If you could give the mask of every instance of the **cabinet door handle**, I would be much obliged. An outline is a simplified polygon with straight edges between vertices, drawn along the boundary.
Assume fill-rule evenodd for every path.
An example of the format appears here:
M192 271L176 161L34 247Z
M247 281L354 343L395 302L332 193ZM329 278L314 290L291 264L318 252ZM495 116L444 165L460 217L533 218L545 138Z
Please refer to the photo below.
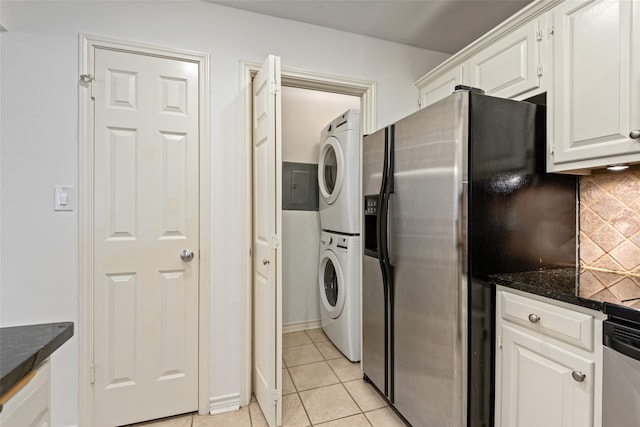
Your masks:
M577 371L573 371L572 374L573 379L577 382L582 382L585 380L586 376L583 372Z
M630 138L633 139L640 139L640 130L632 130L629 135Z
M540 321L540 317L538 315L531 313L533 314L529 314L528 318L531 323L538 323Z

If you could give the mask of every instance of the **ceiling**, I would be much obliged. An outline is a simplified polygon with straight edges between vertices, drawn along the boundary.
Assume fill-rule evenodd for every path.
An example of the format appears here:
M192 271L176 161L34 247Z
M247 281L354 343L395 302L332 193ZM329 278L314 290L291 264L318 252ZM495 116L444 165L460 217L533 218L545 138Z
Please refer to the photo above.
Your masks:
M452 54L458 51L531 2L533 0L256 0L207 0L214 3L248 11L327 27L418 47Z

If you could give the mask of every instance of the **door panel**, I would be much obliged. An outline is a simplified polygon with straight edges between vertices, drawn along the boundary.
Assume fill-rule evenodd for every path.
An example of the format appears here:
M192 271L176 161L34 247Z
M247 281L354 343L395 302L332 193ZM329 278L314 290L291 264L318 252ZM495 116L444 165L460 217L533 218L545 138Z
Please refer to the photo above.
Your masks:
M487 95L505 98L511 98L535 89L539 88L541 79L538 73L539 55L537 35L539 25L538 21L533 21L515 30L508 36L497 41L471 58L469 65L470 72L468 77L469 85L484 90Z
M553 10L554 40L554 89L552 102L554 106L553 150L553 163L548 170L558 171L595 166L604 166L613 163L635 161L640 157L640 144L629 137L630 131L640 126L639 80L637 76L637 56L640 24L638 2L626 1L601 1L592 0L583 2L571 1L564 2Z
M281 135L280 116L280 58L270 55L253 81L253 141L254 235L253 240L254 270L254 393L270 427L281 426L282 419L282 259L279 244L282 227Z
M453 69L429 83L423 87L419 87L420 93L420 108L424 108L450 95L454 92L456 86L463 84L463 67L460 66Z
M394 201L390 210L389 233L390 246L396 249L394 277L395 306L394 310L394 334L395 357L394 363L395 405L412 425L458 426L463 424L466 407L466 370L467 364L465 346L467 341L465 300L468 286L461 276L459 222L462 196L463 152L466 148L466 136L467 98L461 95L445 99L395 124L395 148Z
M94 211L94 348L95 377L94 394L95 422L97 426L127 424L198 410L198 270L199 224L198 173L199 169L198 66L191 62L98 48L95 52ZM184 262L179 256L183 249L192 249L196 255L191 262Z
M365 211L363 233L362 239L365 247L362 262L362 367L365 374L377 388L388 396L388 369L385 351L386 327L387 323L385 318L386 296L379 257L377 228L378 214L378 195L381 191L385 153L385 129L364 137L363 141L362 182Z
M536 427L540 426L563 427L593 426L593 412L594 362L581 357L532 335L527 334L508 325L503 325L502 382L502 408L501 421L503 426L524 427ZM584 381L578 382L571 377L574 370L586 374Z

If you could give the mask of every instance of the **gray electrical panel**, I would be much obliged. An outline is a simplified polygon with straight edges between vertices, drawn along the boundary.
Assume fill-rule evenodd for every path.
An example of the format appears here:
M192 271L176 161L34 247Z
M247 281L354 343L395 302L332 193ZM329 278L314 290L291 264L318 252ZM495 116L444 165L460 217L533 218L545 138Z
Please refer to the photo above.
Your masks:
M317 211L319 203L318 199L319 191L317 173L318 164L314 164L282 162L282 181L283 185L282 192L282 210L289 210Z

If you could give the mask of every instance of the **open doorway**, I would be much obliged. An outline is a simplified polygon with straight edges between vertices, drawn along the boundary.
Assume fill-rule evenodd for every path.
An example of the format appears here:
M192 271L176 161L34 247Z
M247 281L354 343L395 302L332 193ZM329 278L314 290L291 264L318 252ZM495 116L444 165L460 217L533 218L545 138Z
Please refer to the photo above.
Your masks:
M252 393L253 341L252 317L253 313L253 295L252 286L254 261L252 257L253 223L252 149L253 145L252 122L253 99L252 80L260 68L259 64L242 63L244 98L245 143L243 147L245 151L243 165L244 169L243 198L244 202L243 239L245 250L243 254L243 285L242 289L243 335L242 341L243 347L242 375L243 379L240 400L241 405L248 405ZM350 95L359 99L360 109L361 134L371 132L375 129L375 82L366 81L287 69L281 69L281 82L273 81L272 88L276 91L280 91L280 85L291 88L306 89L312 91L346 95ZM283 302L280 294L275 304L276 315L282 315ZM280 379L273 390L275 399L281 392ZM277 352L281 354L281 336L272 338L280 348ZM317 290L317 279L313 279L312 289ZM273 240L281 241L279 236L273 235ZM311 271L317 271L317 267L314 263ZM315 137L319 139L319 132ZM281 373L275 376L280 378Z
M282 101L282 153L283 171L283 180L282 245L283 266L282 287L283 333L321 328L320 295L318 287L318 271L320 240L320 222L317 199L317 168L319 156L322 130L334 119L349 109L360 110L360 97L356 96L295 87L283 86L281 91ZM289 175L304 175L308 172L312 177L316 190L309 190L309 194L315 194L315 205L306 205L302 203L287 203L287 190L295 192L298 183L292 182L287 186Z

